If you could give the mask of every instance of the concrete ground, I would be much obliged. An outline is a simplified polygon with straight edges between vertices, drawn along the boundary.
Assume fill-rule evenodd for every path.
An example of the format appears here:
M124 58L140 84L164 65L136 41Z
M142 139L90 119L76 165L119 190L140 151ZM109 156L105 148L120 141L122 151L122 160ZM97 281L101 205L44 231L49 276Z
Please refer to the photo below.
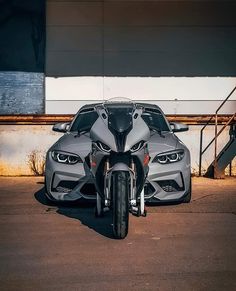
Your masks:
M0 290L189 290L236 290L236 178L231 178L217 181L204 178L193 178L193 201L189 204L148 207L148 216L144 218L130 217L130 227L128 237L123 240L116 240L112 239L111 217L108 213L104 219L94 219L94 209L90 206L58 206L47 203L43 194L43 179L30 177L6 178L1 177L0 182Z

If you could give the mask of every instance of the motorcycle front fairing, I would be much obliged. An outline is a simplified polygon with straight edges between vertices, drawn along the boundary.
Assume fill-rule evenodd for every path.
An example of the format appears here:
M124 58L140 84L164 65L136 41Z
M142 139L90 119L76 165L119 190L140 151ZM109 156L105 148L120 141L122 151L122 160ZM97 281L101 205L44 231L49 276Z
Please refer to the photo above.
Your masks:
M113 172L121 170L129 173L130 177L131 196L129 201L137 200L139 195L143 188L148 171L148 163L149 159L147 145L150 135L149 128L141 117L143 110L141 106L139 107L132 103L118 103L106 103L96 107L99 116L91 129L90 134L92 142L92 149L90 159L91 170L95 178L97 190L100 196L105 200L105 204L109 204L111 200L110 193L111 180Z

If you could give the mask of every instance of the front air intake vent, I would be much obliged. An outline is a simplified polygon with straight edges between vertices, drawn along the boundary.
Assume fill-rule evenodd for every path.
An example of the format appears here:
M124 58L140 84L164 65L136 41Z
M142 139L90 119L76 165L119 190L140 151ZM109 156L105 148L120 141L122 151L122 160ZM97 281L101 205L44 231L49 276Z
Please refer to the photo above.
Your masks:
M72 191L78 184L78 182L76 181L60 181L60 182L56 187L52 189L53 192L68 193Z
M82 188L80 190L81 193L85 195L96 195L97 191L94 184L90 183L85 183L87 184L84 184Z
M157 181L156 183L166 192L172 192L183 191L184 189L184 187L180 187L176 182L175 180L164 180L162 181Z
M144 188L144 194L145 196L149 196L155 192L155 188L149 183L145 183Z

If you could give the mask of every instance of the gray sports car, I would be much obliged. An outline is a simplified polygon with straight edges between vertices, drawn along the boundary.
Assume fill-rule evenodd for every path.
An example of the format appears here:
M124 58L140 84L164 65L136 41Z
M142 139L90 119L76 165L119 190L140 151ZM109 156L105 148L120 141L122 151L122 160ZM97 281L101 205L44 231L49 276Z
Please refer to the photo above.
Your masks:
M46 162L45 181L46 195L50 200L57 201L74 201L82 199L89 199L96 200L96 189L93 177L90 168L91 167L89 157L91 150L92 143L90 137L90 131L98 117L95 107L102 103L97 103L83 106L74 117L71 123L58 123L53 126L53 130L65 134L47 151ZM144 190L145 202L190 202L191 198L191 178L190 153L188 149L179 139L174 133L188 130L188 126L180 123L169 123L161 109L155 105L143 103L136 103L145 109L144 113L142 117L150 129L151 134L148 143L148 147L150 159L149 164L149 171L145 183Z

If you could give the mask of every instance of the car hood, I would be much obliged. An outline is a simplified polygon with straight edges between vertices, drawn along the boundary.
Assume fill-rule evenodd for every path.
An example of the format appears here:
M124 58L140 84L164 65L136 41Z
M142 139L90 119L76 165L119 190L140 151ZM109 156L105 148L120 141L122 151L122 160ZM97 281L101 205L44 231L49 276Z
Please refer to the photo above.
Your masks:
M73 133L67 133L60 138L51 148L50 150L59 150L68 152L76 154L83 158L87 156L91 150L91 140L88 133L80 136ZM163 137L158 134L152 135L148 143L149 150L150 156L169 151L176 149L179 142L179 140L172 132L163 134Z
M179 141L178 139L173 133L169 132L170 133L166 133L161 136L158 134L156 134L152 135L148 143L148 146L150 155L151 157L154 152L155 155L160 153L169 151L174 150L177 148L178 141Z
M83 158L87 156L91 150L91 141L89 137L89 134L86 134L79 136L76 134L72 133L68 133L64 135L52 146L53 147L49 150L58 150L65 151L67 152L76 154Z

